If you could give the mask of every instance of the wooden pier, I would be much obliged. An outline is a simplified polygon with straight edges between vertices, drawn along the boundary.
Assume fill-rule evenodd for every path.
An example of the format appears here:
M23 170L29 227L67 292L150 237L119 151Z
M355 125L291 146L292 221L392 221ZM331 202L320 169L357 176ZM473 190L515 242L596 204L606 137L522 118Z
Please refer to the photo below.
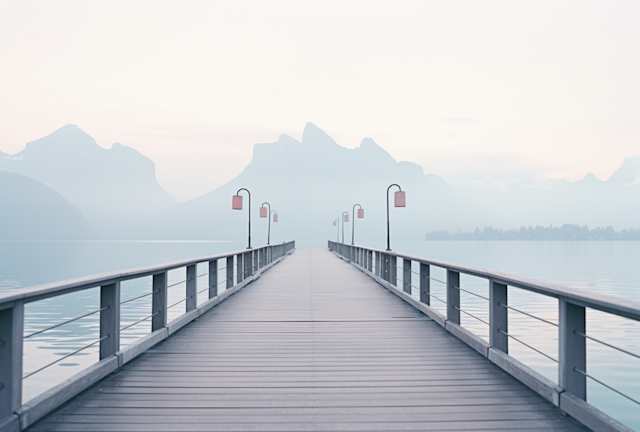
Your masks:
M29 431L347 431L450 431L541 430L582 431L587 429L428 317L365 274L325 249L298 250L253 282L116 371L29 427Z

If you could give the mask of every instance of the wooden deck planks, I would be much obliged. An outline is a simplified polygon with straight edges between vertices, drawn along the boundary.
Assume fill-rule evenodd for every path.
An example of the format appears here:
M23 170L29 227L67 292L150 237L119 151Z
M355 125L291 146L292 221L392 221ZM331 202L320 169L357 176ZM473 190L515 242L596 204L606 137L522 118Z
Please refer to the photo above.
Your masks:
M325 250L300 250L217 307L31 427L29 431L323 431L346 430L360 431L541 430L583 431L587 430L420 313L354 268Z

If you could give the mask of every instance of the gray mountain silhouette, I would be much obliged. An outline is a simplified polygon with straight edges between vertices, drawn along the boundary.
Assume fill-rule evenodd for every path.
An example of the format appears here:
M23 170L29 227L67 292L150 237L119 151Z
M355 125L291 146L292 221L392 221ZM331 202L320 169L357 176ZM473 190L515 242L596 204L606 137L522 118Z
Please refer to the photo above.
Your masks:
M89 223L100 233L116 232L133 221L174 205L176 201L157 183L155 175L155 165L151 160L129 147L116 143L108 151L97 144L93 138L74 125L67 125L45 137L27 144L25 149L16 155L0 154L0 170L17 173L36 179L58 192L81 211Z
M144 238L197 239L246 239L247 211L231 211L231 196L242 186L252 191L252 214L254 245L266 242L266 220L258 218L258 207L266 200L278 211L280 221L272 226L272 240L296 239L299 246L324 246L328 238L335 238L335 229L331 222L345 211L351 212L354 204L359 203L365 208L365 218L356 221L357 240L367 239L383 248L386 237L386 189L392 183L399 183L407 193L407 209L392 209L392 231L394 239L418 239L433 227L453 229L472 229L476 224L508 227L508 223L487 208L470 200L438 176L424 174L420 166L407 162L398 162L370 138L365 138L357 149L348 149L341 146L315 125L307 123L301 142L283 134L276 142L255 145L251 163L235 179L211 192L193 200L179 204L148 219L136 231L144 234ZM351 240L351 222L345 225L346 231L345 240Z
M0 226L0 240L80 240L95 239L96 235L82 215L80 211L59 194L52 189L34 179L17 174L0 171Z

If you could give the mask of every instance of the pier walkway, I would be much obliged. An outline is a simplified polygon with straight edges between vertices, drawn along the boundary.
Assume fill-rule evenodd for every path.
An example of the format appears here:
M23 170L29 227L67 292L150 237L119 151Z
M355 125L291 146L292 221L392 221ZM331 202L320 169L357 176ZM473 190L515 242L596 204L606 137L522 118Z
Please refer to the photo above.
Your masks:
M560 410L400 298L327 250L298 250L272 269L228 299L30 427L28 431L338 431L402 431L588 430Z

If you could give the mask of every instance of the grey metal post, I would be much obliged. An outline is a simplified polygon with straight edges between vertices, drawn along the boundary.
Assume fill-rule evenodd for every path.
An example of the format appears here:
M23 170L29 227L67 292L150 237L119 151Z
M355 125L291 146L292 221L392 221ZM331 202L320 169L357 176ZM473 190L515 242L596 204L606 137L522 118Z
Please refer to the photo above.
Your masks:
M259 268L259 259L258 261L259 252L261 251L257 250L255 251L253 251L253 273L257 272Z
M120 348L119 342L120 330L120 280L110 284L101 286L100 291L100 309L102 309L100 313L100 338L107 337L100 341L99 358L101 360L114 355Z
M508 289L507 285L495 282L490 278L490 290L489 294L490 300L490 343L492 347L508 354L508 336L504 333L508 333L508 311L506 307L500 305L508 305Z
M460 276L459 272L447 270L447 290L446 294L447 306L447 319L453 323L460 325L460 291L456 287L460 287Z
M430 305L430 267L428 264L420 263L420 285L419 283L420 289L420 301L426 305Z
M376 276L380 277L382 276L381 271L381 263L380 252L375 251L375 261L376 259L375 268L375 272Z
M411 260L407 259L403 259L403 291L411 296L412 292L412 288L411 283L412 279L411 266Z
M209 298L212 298L218 295L218 260L210 260L209 263L209 276L208 280L209 290Z
M244 263L244 279L246 279L252 276L252 252L246 252L245 255L243 259Z
M390 266L390 262L389 257L388 255L383 253L381 257L382 261L383 261L382 270L383 273L382 278L386 281L390 281L390 272L389 274Z
M395 286L397 286L397 257L395 256L389 256L390 279L390 283Z
M232 288L233 286L233 282L234 260L234 256L228 256L226 260L226 276L227 278L226 289Z
M24 303L21 301L15 301L12 306L6 309L0 310L0 363L3 367L0 367L0 422L10 416L19 409L22 403L23 347Z
M197 308L197 290L196 283L197 285L196 264L187 266L186 271L186 308L186 312L189 312Z
M167 319L167 272L157 274L153 275L152 287L154 292L152 296L152 314L156 314L152 318L152 332L166 327Z
M240 254L236 255L236 273L237 271L236 279L238 285L243 279L243 272L244 274L243 267L243 254Z
M576 369L586 373L586 338L576 333L586 334L586 315L585 308L568 302L562 296L559 300L559 380L558 384L566 391L586 401L586 376L576 371Z

